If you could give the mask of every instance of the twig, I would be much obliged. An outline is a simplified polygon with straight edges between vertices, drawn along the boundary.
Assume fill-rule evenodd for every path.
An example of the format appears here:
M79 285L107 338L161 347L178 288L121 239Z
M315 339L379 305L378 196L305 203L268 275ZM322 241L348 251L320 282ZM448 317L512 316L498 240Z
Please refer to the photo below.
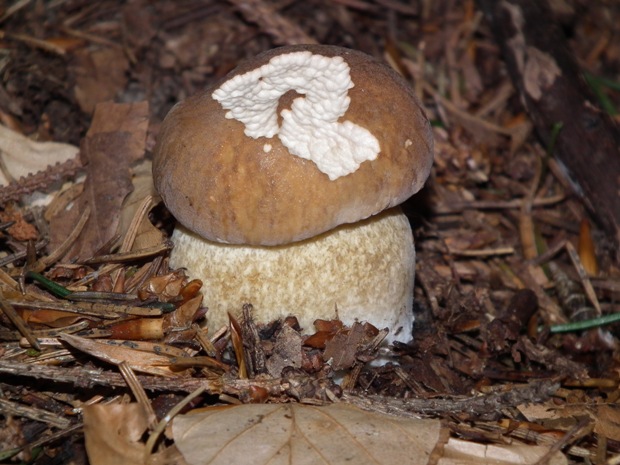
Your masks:
M533 265L539 265L549 260L563 249L566 250L577 273L585 293L588 299L592 304L597 315L602 315L602 310L595 291L587 272L584 268L579 256L573 245L568 240L563 240L554 245L546 252L542 255L531 260L530 263Z
M9 201L19 200L21 196L33 193L38 190L44 190L54 183L60 180L74 177L82 167L78 157L70 159L62 163L58 163L34 174L30 174L7 186L0 188L0 205L4 204Z
M552 459L555 454L569 444L584 436L583 431L588 425L592 421L590 417L587 416L583 418L573 427L559 440L550 447L546 454L541 457L534 465L546 465ZM587 433L589 433L591 428L587 428Z
M73 37L87 41L96 44L119 49L122 49L122 46L115 42L106 38L74 29L66 25L61 27L61 31Z
M120 372L127 383L138 403L141 404L147 415L150 430L153 431L157 425L157 416L147 395L129 364L129 363L123 360L118 366Z
M489 249L467 250L458 250L449 248L449 252L454 255L457 255L467 257L484 257L502 255L511 255L515 253L514 247L506 246L508 247L501 247Z
M209 357L215 357L217 352L215 347L207 336L207 332L196 323L193 323L191 327L196 333L195 338L198 342L202 348Z
M84 315L95 316L106 319L115 319L125 315L129 315L147 317L162 316L162 309L130 306L124 305L102 304L87 302L74 302L70 303L51 301L29 301L7 300L10 305L20 308L27 308L55 310L64 311Z
M482 427L486 430L500 434L506 434L509 436L531 443L533 440L536 444L548 447L555 443L554 437L543 430L541 431L535 431L527 426L519 426L515 428L512 424L508 427L495 424L487 424ZM594 454L585 447L576 446L572 446L565 451L570 455L592 459L594 458Z
M432 208L436 214L448 214L457 213L466 210L495 210L516 209L521 208L523 201L522 199L515 199L510 201L493 201L487 200L458 202L448 205L438 205ZM534 207L550 206L559 203L566 199L565 194L561 194L543 198L538 198L533 200L532 205Z
M11 415L22 417L45 423L58 428L66 428L70 426L71 422L66 418L58 416L58 414L41 409L15 403L3 398L0 398L0 411L4 416Z
M25 258L27 254L27 250L22 250L24 251L17 252L0 259L0 267L3 267L16 261ZM48 243L48 239L43 239L34 244L34 250L38 252L44 248Z
M149 463L149 459L155 444L171 420L182 411L182 409L186 406L193 400L205 391L205 387L201 386L187 396L167 413L165 416L156 426L148 439L145 447L143 464Z
M13 324L26 339L32 347L39 351L41 350L41 348L38 341L35 337L22 319L8 300L6 300L2 294L2 291L0 291L0 308L5 314Z
M15 14L28 5L32 0L19 0L12 5L7 7L5 11L0 18L0 24L4 23L8 19Z
M360 396L347 392L343 394L342 400L366 410L377 412L409 417L422 414L427 415L456 414L460 412L465 412L475 416L482 416L496 413L501 409L518 406L523 403L541 402L550 398L559 387L559 383L547 381L536 381L524 386L514 386L510 391L467 397L455 397L420 399L410 398L404 399L381 396Z
M425 91L432 95L436 99L451 113L462 119L464 121L474 124L482 129L507 136L512 136L512 131L508 129L488 121L473 114L463 110L446 98L441 95L428 83L424 82L423 86Z
M53 53L60 56L66 56L66 50L56 45L52 42L35 38L24 34L14 33L11 34L5 33L0 34L3 39L7 39L17 41L22 43L33 48L37 48L50 53Z
M79 430L84 426L81 422L68 428L47 436L45 436L37 440L13 449L3 451L0 456L0 460L4 461L16 455L27 447L32 450L45 445L56 441L61 438L65 437Z
M52 338L58 337L62 333L75 333L89 328L89 321L82 321L71 325L60 328L49 329L33 330L32 333L37 339ZM10 341L15 340L19 340L19 338L14 331L8 331L0 330L0 340ZM44 344L46 341L39 341Z
M536 170L534 178L528 190L527 194L523 199L518 219L518 226L521 242L523 252L523 256L527 259L534 259L538 254L534 229L534 223L532 217L532 205L542 177L543 167L540 157L535 157L536 163Z
M172 242L168 241L165 241L161 244L153 247L149 247L141 250L121 253L97 256L82 262L84 264L93 265L91 264L110 263L121 263L143 259L156 255L169 250L173 247Z
M47 365L37 365L0 360L0 374L2 374L48 380L61 383L70 383L81 388L91 387L95 385L118 387L127 387L126 380L117 372L106 372L96 369L81 367L70 368ZM144 389L154 391L191 392L201 387L208 393L217 395L224 393L231 395L237 395L255 386L265 388L271 395L282 395L288 386L282 379L253 380L223 379L214 380L194 378L166 378L153 376L137 375L138 380Z
M575 269L577 272L584 290L588 298L589 299L598 315L602 315L600 304L588 275L581 262L580 258L573 245L568 241L566 241L565 246L567 252Z

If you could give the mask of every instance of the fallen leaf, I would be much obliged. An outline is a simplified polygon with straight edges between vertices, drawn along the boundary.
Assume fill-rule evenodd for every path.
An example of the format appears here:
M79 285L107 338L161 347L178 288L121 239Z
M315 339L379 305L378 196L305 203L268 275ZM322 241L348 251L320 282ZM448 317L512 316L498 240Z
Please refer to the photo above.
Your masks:
M527 444L515 442L509 445L481 444L471 441L450 438L447 444L444 446L443 455L436 464L439 465L532 465L537 464L542 457L546 455L549 450L548 447ZM555 452L545 463L548 465L566 465L568 462L565 456L560 452Z
M73 145L55 142L37 142L0 124L0 158L2 166L0 173L0 186L7 185L11 179L16 179L43 170L49 166L75 158L78 153L78 148ZM9 172L7 176L5 170Z
M76 76L75 97L82 110L86 113L91 114L98 103L113 100L119 92L124 89L127 81L126 73L129 67L129 63L122 49L118 48L104 48L96 50L85 48L75 52L75 64L72 68Z
M138 295L141 300L146 300L150 298L156 298L164 302L170 302L177 299L187 280L186 276L182 270L179 270L161 275L151 277L143 284L138 288Z
M142 464L145 451L145 444L140 441L148 425L147 414L139 403L123 404L116 404L107 405L97 404L83 407L85 443L90 465L135 465Z
M130 228L135 215L140 212L139 211L145 200L150 200L150 206L149 210L157 203L158 195L154 187L152 175L152 163L148 160L142 160L139 164L131 169L132 175L132 191L125 199L121 208L120 221L118 233L123 239ZM137 229L132 245L131 250L135 251L157 246L164 241L164 236L160 229L156 228L148 219L148 210L141 220Z
M603 436L614 441L620 441L620 409L614 404L604 405L606 404L597 405L594 411L595 419L597 420L595 423L594 430L598 435Z
M557 413L562 409L552 403L553 402L548 402L544 403L529 403L517 406L518 411L529 421L541 423L545 420L557 420L563 417ZM577 422L573 422L568 428L572 427Z
M328 341L330 341L345 325L339 320L326 320L316 319L314 323L316 331L315 333L305 338L304 342L304 346L315 348L324 349Z
M65 255L65 261L76 257L87 259L115 236L118 230L121 205L133 188L131 178L131 165L144 156L145 145L148 122L148 103L122 104L106 103L98 105L90 128L83 142L81 153L87 173L83 194L68 208L63 210L51 220L51 249L55 249L70 233L82 211L88 206L91 211L87 224L70 251Z
M202 295L198 295L184 303L173 312L165 314L164 318L167 323L168 327L177 328L185 328L190 326L195 319L198 312L199 312L203 297Z
M310 464L426 464L439 441L442 429L440 421L408 419L370 413L349 405L340 403L322 407L299 404L251 404L221 408L217 407L177 417L173 421L172 430L175 444L190 465L221 465L250 463L254 465L275 464L299 465Z
M141 50L148 45L158 32L154 25L158 21L152 16L156 13L149 8L147 2L139 1L135 1L124 5L122 8L122 15L125 34L124 39L131 48L132 53L137 56Z

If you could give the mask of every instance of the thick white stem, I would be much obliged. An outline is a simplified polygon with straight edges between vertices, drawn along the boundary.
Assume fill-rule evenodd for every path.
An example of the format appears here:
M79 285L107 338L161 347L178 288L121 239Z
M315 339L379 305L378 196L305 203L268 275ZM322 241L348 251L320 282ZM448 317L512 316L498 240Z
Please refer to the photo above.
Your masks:
M308 240L284 246L270 247L256 247L219 244L202 239L179 225L172 238L175 244L171 258L172 267L187 267L190 277L203 280L204 305L208 307L208 325L214 331L228 322L227 311L239 316L244 302L253 304L255 321L265 323L290 315L297 317L305 333L312 333L314 320L339 318L348 325L356 321L368 321L380 329L387 327L390 331L388 340L410 342L413 319L412 309L415 254L412 234L408 220L399 209L393 209L352 225L346 225Z

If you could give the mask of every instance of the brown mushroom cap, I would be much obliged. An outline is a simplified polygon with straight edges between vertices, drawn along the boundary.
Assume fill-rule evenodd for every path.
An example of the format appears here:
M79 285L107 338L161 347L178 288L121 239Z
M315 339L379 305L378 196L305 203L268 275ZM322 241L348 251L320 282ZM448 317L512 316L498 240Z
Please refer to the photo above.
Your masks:
M353 223L401 203L422 187L430 171L433 159L433 140L429 122L407 82L383 63L361 52L334 46L302 45L274 49L245 62L213 87L178 104L171 110L163 123L154 155L153 171L155 184L167 207L184 226L209 240L234 244L277 245L306 239L346 223ZM227 112L211 95L223 82L266 64L276 56L300 51L330 57L341 56L349 66L353 87L349 90L350 106L342 118L370 131L379 141L380 151L376 159L363 162L353 173L332 180L311 161L290 154L278 137L248 137L243 122L225 117ZM290 103L285 95L280 101L282 107Z

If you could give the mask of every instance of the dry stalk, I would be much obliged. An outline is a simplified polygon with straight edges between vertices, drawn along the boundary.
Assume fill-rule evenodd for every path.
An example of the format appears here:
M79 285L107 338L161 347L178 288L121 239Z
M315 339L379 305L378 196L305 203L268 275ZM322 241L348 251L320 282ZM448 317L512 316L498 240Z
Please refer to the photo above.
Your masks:
M162 312L160 309L145 307L140 307L125 305L95 303L91 302L56 302L25 300L5 300L8 304L19 308L40 309L64 311L86 316L93 316L105 319L116 319L127 315L145 317L152 317L161 316Z
M118 365L118 367L120 372L127 383L138 403L141 404L145 411L149 420L149 429L152 431L157 427L157 416L146 393L129 364L125 360Z
M70 420L59 416L55 413L35 407L19 404L11 401L4 398L0 398L0 411L2 411L4 415L10 415L28 418L34 420L59 428L66 428L70 426Z
M150 247L140 250L128 252L122 252L114 254L103 255L97 256L87 260L85 260L81 263L89 265L105 263L122 263L148 258L152 256L158 255L171 249L173 244L169 241L166 241L161 244L153 247Z
M119 373L78 366L72 368L47 365L37 365L0 359L0 375L22 376L37 379L52 380L56 382L67 382L82 388L95 385L115 387L126 387L127 383ZM221 378L213 380L194 378L166 378L142 375L137 375L137 379L145 390L154 391L191 392L202 387L210 394L218 395L224 393L231 395L237 395L241 392L255 386L266 389L270 395L281 395L287 387L282 379L254 380L226 379Z
M591 433L594 427L589 417L583 418L565 434L562 438L550 446L546 454L539 459L534 465L546 465L550 462L554 454L560 451L568 445L573 443Z
M532 208L533 202L536 196L542 176L543 167L540 157L536 157L536 173L531 185L523 201L518 219L518 225L524 259L529 260L535 258L538 254L534 224L532 217Z
M32 333L24 321L16 311L13 305L9 301L5 299L0 291L0 308L8 318L24 337L32 347L39 351L42 350L37 339Z
M523 199L508 200L510 201L492 200L480 200L456 202L448 204L440 204L432 208L434 212L439 215L458 213L467 210L498 210L517 209L522 208L523 203ZM554 205L565 200L566 196L563 194L560 194L542 198L535 198L532 202L532 207L541 207Z
M482 130L506 136L512 136L512 131L473 114L463 110L446 98L445 98L434 88L428 83L424 81L423 86L424 91L428 92L436 101L450 113L455 115L462 120L474 125Z
M15 201L20 199L23 195L27 195L39 190L44 190L56 182L62 180L74 177L82 167L78 157L50 166L46 169L30 175L21 178L15 182L0 188L0 206L10 201Z

